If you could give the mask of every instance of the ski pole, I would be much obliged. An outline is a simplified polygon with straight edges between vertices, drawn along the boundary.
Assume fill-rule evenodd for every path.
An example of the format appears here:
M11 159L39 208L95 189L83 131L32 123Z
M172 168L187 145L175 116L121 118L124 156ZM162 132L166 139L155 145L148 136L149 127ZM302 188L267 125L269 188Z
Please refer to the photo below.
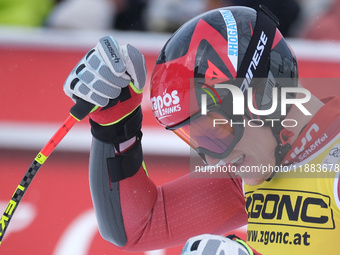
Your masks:
M17 187L2 216L0 220L0 245L10 222L18 206L30 184L40 168L53 151L70 130L76 122L81 120L87 116L90 111L94 108L94 105L85 101L79 98L76 103L70 110L70 114L65 121L37 155L32 163L26 172L25 175Z

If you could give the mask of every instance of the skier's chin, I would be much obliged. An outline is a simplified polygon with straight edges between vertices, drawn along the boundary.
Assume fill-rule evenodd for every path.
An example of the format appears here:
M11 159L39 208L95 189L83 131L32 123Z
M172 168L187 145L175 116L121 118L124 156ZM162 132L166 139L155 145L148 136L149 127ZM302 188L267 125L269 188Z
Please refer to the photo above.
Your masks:
M262 184L267 178L262 178L264 177L258 178L251 178L243 177L244 182L248 185L250 186L254 186Z

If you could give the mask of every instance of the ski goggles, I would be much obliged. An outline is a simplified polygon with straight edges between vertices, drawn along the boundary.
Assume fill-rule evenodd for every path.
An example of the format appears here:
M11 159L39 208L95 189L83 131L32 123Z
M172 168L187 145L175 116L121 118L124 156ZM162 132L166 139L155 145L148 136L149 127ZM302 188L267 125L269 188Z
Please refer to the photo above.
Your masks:
M181 123L175 126L166 128L172 131L194 149L202 159L206 162L205 155L219 159L224 159L230 154L243 135L244 130L243 119L235 122L230 118L229 118L221 111L218 110L208 111L206 115L201 115L201 113L197 113Z

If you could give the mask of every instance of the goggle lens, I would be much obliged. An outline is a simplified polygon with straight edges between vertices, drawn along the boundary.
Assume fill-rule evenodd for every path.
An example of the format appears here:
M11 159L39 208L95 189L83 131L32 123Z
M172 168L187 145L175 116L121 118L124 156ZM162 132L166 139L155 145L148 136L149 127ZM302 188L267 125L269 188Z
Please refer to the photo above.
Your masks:
M183 126L172 131L179 136L183 140L190 145L193 149L202 148L211 152L219 154L226 152L232 143L235 137L235 129L231 126L229 122L225 117L220 114L216 112L208 112L207 115L202 115Z

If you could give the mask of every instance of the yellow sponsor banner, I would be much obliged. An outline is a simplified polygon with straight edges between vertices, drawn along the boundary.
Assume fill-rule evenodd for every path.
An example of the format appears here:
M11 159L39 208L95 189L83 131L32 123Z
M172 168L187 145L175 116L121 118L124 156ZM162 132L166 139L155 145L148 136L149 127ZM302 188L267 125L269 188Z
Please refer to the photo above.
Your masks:
M330 205L330 197L319 193L294 190L287 190L265 189L258 192L250 192L246 194L247 201L246 206L248 214L248 224L254 224L277 225L303 227L325 229L335 229L332 209Z

